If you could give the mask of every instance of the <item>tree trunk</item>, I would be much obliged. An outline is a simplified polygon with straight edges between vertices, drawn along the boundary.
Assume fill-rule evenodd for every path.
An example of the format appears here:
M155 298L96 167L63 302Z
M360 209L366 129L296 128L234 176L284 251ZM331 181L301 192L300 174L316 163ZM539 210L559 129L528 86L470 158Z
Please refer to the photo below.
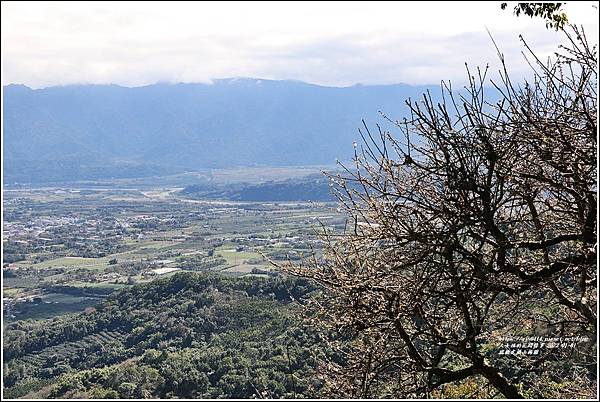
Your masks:
M496 369L482 362L478 363L478 368L481 374L499 391L508 399L524 399L524 396L520 394L516 386L512 384Z

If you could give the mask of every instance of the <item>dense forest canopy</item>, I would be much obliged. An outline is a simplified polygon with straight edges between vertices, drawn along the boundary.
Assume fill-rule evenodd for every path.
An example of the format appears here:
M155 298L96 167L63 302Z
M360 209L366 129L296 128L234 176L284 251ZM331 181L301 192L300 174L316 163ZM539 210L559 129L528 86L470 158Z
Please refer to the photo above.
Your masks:
M316 289L309 281L276 275L265 279L255 277L231 278L220 275L181 273L113 294L108 300L83 313L42 321L18 321L8 325L4 333L4 374L5 397L98 398L216 398L303 397L314 395L322 388L315 372L318 362L329 354L311 329L299 325L297 301L306 297Z

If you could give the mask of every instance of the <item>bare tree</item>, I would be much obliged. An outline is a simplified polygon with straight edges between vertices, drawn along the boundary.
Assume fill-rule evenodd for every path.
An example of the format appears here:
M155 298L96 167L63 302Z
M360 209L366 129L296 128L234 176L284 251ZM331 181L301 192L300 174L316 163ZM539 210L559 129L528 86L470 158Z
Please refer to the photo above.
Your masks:
M349 219L344 233L323 232L327 247L324 257L285 267L292 274L314 279L324 290L311 302L312 319L340 354L337 360L323 363L323 374L331 391L344 396L377 397L427 397L448 395L519 398L524 397L593 397L595 393L597 214L597 46L590 47L582 29L570 27L564 32L567 44L549 62L542 62L523 41L534 77L520 85L513 84L505 67L499 72L500 80L487 87L486 69L469 76L469 84L459 96L444 83L440 102L436 104L429 93L419 102L406 101L412 118L393 122L402 134L396 137L378 127L377 134L365 126L361 133L364 143L355 149L354 166L342 166L344 174L330 175L338 199ZM554 349L539 344L536 354L502 355L502 337L520 335L587 336L591 341Z

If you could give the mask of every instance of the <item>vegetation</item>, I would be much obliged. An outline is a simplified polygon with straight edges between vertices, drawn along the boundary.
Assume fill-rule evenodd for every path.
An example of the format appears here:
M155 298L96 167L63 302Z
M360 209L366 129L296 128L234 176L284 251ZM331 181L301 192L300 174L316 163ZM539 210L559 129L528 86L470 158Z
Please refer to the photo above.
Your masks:
M427 94L420 103L407 102L413 118L396 124L403 135L398 139L381 130L376 137L366 128L364 145L356 150L353 168L332 177L349 222L343 235L325 231L325 258L288 268L291 273L318 281L327 291L314 301L315 327L345 336L331 343L349 358L342 364L330 363L323 372L334 395L369 397L493 396L551 398L594 397L596 390L597 229L597 50L588 45L584 32L572 26L565 34L567 44L552 63L543 63L534 56L534 80L514 86L505 68L495 89L502 95L499 101L487 102L486 71L470 76L468 91L460 96L444 85L442 103L436 105ZM545 336L555 337L559 345L539 340Z
M259 253L266 254L277 261L292 258L312 248L318 251L320 245L314 231L321 217L327 217L324 222L331 226L344 224L331 205L297 202L293 204L259 203L243 203L215 201L193 202L176 194L180 189L156 190L80 189L45 188L12 190L4 195L4 264L3 268L4 318L8 320L22 320L32 318L46 318L66 313L84 310L115 290L180 270L222 272L228 275L252 274L250 265L256 266L264 276L272 267ZM32 303L33 297L41 297L41 303Z
M542 18L568 40L554 60L542 63L524 42L533 70L533 80L515 86L504 65L499 80L488 87L487 70L470 74L467 88L459 93L443 82L439 99L427 92L420 102L406 101L411 117L397 122L387 118L374 134L364 122L361 145L355 143L353 164L322 176L305 176L313 168L299 167L290 177L274 167L261 178L258 170L196 171L198 161L211 166L243 166L260 154L265 164L278 165L291 156L296 163L320 163L336 152L356 111L383 93L383 106L416 88L400 86L325 88L297 82L243 80L133 88L110 86L45 88L35 91L14 84L5 88L8 141L16 153L7 162L10 181L49 183L83 179L91 181L68 189L15 187L6 192L3 205L3 397L8 398L333 398L597 398L597 48L589 46L584 31L568 25L560 3L518 3L513 13ZM82 106L89 109L73 128L81 132L76 145L64 140L66 123ZM199 120L208 124L192 145L186 140ZM61 154L58 143L72 147L72 159L42 158ZM87 153L99 136L105 139L96 156ZM265 107L229 110L233 101ZM230 132L230 142L213 136L214 130ZM273 118L288 110L292 125ZM100 97L99 108L90 108L85 99ZM130 157L111 162L114 149ZM394 138L384 127L396 127L401 135ZM161 99L174 106L165 116ZM228 116L212 128L214 116ZM117 131L141 134L127 139ZM116 131L112 121L131 129ZM121 118L111 118L118 104ZM171 125L178 132L162 135ZM44 134L25 142L31 133ZM323 131L333 133L320 142ZM286 95L291 87L299 97Z
M568 18L561 8L563 3L518 3L513 10L514 14L518 16L522 13L530 17L542 17L546 22L546 27L549 28L551 27L557 29L555 30L563 29L568 22ZM502 3L500 7L504 10L507 6L507 3Z
M328 181L324 179L321 175L313 175L300 179L290 179L283 181L272 181L256 184L240 184L225 186L219 186L203 184L199 184L188 186L181 191L181 195L192 198L201 199L226 199L234 201L258 202L273 201L308 201L329 202L336 201L331 193Z
M307 280L273 276L268 279L254 278L228 278L223 276L191 273L178 273L173 276L130 288L112 295L104 302L86 312L45 321L32 322L20 321L8 325L5 331L4 370L5 397L97 398L201 398L300 397L314 395L320 388L320 382L314 375L317 361L325 357L327 348L321 345L313 331L298 325L298 308L295 301L306 297L316 289Z

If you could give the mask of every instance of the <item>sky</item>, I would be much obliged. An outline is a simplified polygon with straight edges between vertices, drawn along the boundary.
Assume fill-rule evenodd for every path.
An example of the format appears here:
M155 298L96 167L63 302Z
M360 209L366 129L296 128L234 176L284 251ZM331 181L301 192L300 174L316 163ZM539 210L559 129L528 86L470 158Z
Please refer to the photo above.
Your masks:
M527 66L521 54L523 47L519 40L520 33L539 56L550 56L565 39L561 34L546 28L543 19L513 16L510 2L507 10L500 10L500 2L259 2L7 2L1 2L2 22L2 84L19 83L35 88L73 84L116 84L126 86L139 86L162 82L209 82L214 78L244 77L299 80L327 86L349 86L357 84L438 84L442 79L460 83L466 80L465 62L472 68L489 65L491 78L498 67L498 58L489 32L505 56L512 75L527 75ZM598 2L567 2L563 7L571 23L583 25L591 41L598 43Z

